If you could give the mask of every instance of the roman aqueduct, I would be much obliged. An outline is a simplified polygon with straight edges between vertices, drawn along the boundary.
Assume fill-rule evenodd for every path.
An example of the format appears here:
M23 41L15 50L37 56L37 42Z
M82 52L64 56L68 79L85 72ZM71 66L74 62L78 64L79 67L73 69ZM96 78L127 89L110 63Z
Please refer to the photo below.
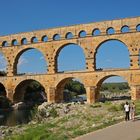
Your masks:
M77 78L81 80L86 90L87 98L87 102L91 103L95 102L98 95L99 89L103 81L109 77L116 76L120 76L124 78L128 83L131 89L131 97L133 100L140 99L140 68L139 63L140 37L140 33L139 29L140 25L140 16L135 18L129 18L98 22L69 26L48 29L22 33L14 34L0 37L0 51L5 57L7 61L7 70L6 68L7 76L0 76L0 82L5 88L7 93L7 97L12 101L16 101L16 98L22 95L15 95L15 91L18 85L22 85L22 83L27 82L31 80L35 80L39 82L45 89L47 96L48 102L59 102L63 100L63 92L64 86L66 82L73 78ZM101 70L97 70L96 65L96 53L101 44L109 40L117 40L121 42L126 45L129 53L130 63L130 67L127 69L115 69ZM60 51L68 44L75 44L80 45L84 53L86 62L86 70L80 71L58 72L57 59ZM40 74L30 75L32 74L18 75L17 72L17 66L19 58L24 52L30 49L34 49L34 48L40 51L44 56L48 64L48 72L45 74ZM124 27L128 29L127 32L123 32ZM110 29L114 31L113 33L109 33Z

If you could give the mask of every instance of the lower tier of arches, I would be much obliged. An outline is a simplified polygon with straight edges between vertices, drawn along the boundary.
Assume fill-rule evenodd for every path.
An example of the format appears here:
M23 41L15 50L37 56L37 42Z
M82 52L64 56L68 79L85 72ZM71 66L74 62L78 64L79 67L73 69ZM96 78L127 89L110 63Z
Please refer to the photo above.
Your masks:
M31 75L10 77L6 77L0 78L1 88L2 86L3 91L2 93L6 95L11 101L15 103L18 102L28 99L28 96L32 101L35 95L36 97L38 93L30 95L30 92L34 92L36 91L31 91L31 86L35 87L39 93L43 93L44 95L43 99L46 95L46 100L51 103L65 102L64 101L64 94L65 86L69 81L73 80L78 79L78 82L83 86L85 95L87 99L87 103L93 103L97 101L98 101L99 96L100 88L104 80L110 77L117 76L123 77L128 84L130 88L130 91L131 99L134 100L140 99L140 70L120 70L122 69L114 71L114 70L105 71L93 72L86 72L88 71L82 72L82 71L70 73L64 73L48 75L35 75L37 76ZM35 85L32 85L32 82L35 82Z

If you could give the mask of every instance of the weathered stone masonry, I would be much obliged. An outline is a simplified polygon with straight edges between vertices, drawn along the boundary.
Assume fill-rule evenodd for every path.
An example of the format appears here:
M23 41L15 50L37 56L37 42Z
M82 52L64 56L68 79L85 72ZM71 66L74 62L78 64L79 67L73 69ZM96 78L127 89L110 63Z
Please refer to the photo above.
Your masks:
M98 92L99 87L103 81L105 79L112 76L121 76L128 81L129 85L131 89L131 96L133 100L140 99L140 77L139 60L140 38L140 33L138 29L140 22L140 16L135 18L129 18L107 21L92 23L69 26L44 30L35 31L16 34L5 36L0 36L0 50L4 55L8 62L7 69L7 76L4 77L0 77L0 82L5 86L7 93L7 97L13 101L15 90L18 84L19 84L23 81L31 79L35 80L39 82L44 86L49 102L59 102L63 100L62 92L65 84L67 81L73 78L79 78L83 83L86 89L87 95L87 102L91 103L95 102ZM97 49L101 46L99 45L109 40L116 40L120 41L126 45L130 55L130 65L129 69L118 69L98 71L96 69L96 57ZM80 45L85 55L86 65L86 70L82 71L76 71L64 73L59 73L57 70L57 58L60 51L68 44L75 44ZM19 57L26 51L33 48L39 50L44 56L48 64L48 73L41 75L17 75L17 65ZM109 29L114 29L114 34L109 34ZM130 30L127 32L123 32L122 28L127 28ZM95 34L96 30L100 31L100 34ZM80 35L84 32L87 34L84 36ZM69 33L73 35L71 39L69 36Z

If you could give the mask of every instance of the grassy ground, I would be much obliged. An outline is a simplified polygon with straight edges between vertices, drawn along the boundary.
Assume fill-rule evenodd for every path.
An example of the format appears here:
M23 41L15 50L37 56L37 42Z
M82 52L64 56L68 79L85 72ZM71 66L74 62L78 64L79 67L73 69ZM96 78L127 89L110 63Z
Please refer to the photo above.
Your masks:
M55 118L49 120L45 119L41 121L42 122L35 124L25 125L22 127L26 127L25 131L21 134L17 134L15 133L11 135L6 137L4 140L67 140L72 139L76 137L96 130L101 129L119 122L123 120L124 119L123 104L124 103L115 103L108 102L104 103L98 103L90 105L76 105L72 107L75 109L72 109L70 114L66 114L65 116L59 116ZM140 114L140 101L136 101L136 109L137 107L136 114Z

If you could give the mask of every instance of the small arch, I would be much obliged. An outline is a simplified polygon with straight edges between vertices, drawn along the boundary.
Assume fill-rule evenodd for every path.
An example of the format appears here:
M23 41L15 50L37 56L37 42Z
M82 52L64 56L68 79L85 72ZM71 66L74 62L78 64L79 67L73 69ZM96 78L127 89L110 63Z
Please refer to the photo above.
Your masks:
M106 32L108 35L111 35L115 33L115 31L113 27L109 27Z
M21 41L21 43L22 45L27 44L27 39L25 38L24 37Z
M18 42L15 38L13 41L12 39L12 44L13 46L17 46L18 44Z
M7 41L3 41L2 43L2 47L7 47L8 46L8 42Z
M79 32L79 37L86 37L87 34L86 31L83 30Z
M73 38L73 34L70 32L68 32L65 37L67 39L72 39Z
M31 38L31 43L37 43L38 41L37 36L36 38L35 36Z
M53 37L53 40L58 41L56 40L60 40L60 35L59 34L55 34Z
M140 25L139 23L136 27L136 31L140 32Z
M48 41L48 39L47 35L43 35L45 36L42 36L41 41L46 42Z
M101 34L100 30L97 28L93 30L92 35L93 36L97 36Z
M130 31L128 26L126 25L124 25L121 29L122 34L123 33L126 33Z

